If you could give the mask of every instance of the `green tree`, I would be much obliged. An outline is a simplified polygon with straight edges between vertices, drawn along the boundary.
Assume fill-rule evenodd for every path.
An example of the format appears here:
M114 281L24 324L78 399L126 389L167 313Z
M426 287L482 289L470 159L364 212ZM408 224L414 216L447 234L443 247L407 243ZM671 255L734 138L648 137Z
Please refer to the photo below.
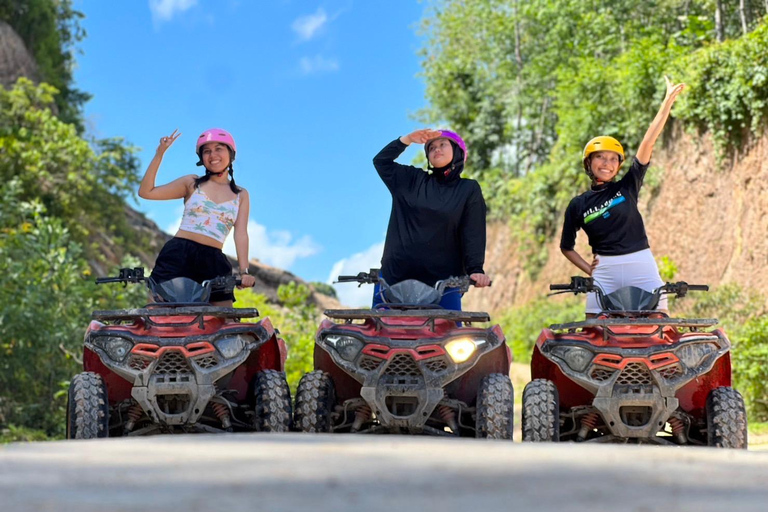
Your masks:
M124 213L125 199L133 194L139 182L138 169L139 162L135 156L136 149L117 138L91 141L81 138L73 126L57 118L50 109L57 90L46 84L36 85L22 77L11 90L0 90L0 180L18 179L21 186L19 193L22 200L39 199L49 215L59 218L75 240L84 245L89 256L96 257L98 253L86 245L93 233L124 238L127 245L139 243L138 236L127 222Z
M301 377L306 373L313 370L314 337L320 317L319 312L309 301L310 289L305 285L292 282L278 287L278 299L281 305L277 306L269 303L264 295L258 294L249 289L241 290L236 290L236 307L255 307L259 310L261 317L269 317L275 327L280 330L280 336L285 340L288 351L288 355L285 366L286 375L289 385L294 393Z
M80 25L80 20L84 17L82 13L74 9L71 0L0 0L0 19L8 23L20 36L35 59L43 81L53 86L60 92L55 101L60 118L66 123L74 125L79 133L83 132L82 117L82 107L91 96L73 87L73 70L75 62L76 44L85 37L85 32Z
M48 215L40 201L23 201L21 180L15 179L0 185L0 335L0 422L43 431L49 435L61 435L64 427L63 412L64 398L56 395L70 377L81 370L78 359L82 353L82 337L92 310L117 308L135 304L138 297L135 291L100 290L89 277L90 273L80 245L73 240L61 220Z

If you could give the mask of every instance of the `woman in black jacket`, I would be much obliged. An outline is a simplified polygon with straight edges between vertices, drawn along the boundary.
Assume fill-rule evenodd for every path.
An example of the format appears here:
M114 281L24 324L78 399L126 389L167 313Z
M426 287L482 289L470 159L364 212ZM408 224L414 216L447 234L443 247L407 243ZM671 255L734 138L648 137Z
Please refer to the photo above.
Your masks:
M490 280L483 272L486 237L486 208L481 189L477 181L460 177L467 155L465 143L458 134L444 130L422 129L394 140L381 150L373 160L375 168L392 195L392 208L385 242L381 271L386 283L392 284L408 279L416 279L432 286L439 280L454 276L469 275L478 287L489 286ZM419 168L396 163L395 159L412 143L424 144L430 174ZM459 293L449 291L440 303L445 309L461 310L461 297ZM374 307L382 302L378 285L374 291Z

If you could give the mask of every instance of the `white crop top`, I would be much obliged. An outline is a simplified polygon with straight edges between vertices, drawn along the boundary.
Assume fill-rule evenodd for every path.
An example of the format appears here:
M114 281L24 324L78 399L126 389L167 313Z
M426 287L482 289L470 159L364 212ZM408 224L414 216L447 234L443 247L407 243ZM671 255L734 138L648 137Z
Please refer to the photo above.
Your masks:
M235 223L239 208L239 195L234 199L221 203L217 203L210 199L201 188L196 187L189 199L185 204L183 216L180 229L189 232L202 234L223 243Z

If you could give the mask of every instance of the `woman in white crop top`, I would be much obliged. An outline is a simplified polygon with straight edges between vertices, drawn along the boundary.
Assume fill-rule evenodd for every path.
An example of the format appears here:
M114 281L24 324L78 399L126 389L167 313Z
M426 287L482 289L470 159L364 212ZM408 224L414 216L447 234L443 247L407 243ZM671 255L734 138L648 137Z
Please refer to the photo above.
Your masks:
M157 283L178 277L186 277L201 283L205 280L232 273L232 266L222 252L224 241L232 228L243 288L255 285L255 277L247 275L249 263L247 226L249 211L249 192L235 184L232 164L235 159L236 147L233 137L224 130L215 128L206 131L197 138L196 150L199 160L197 164L206 167L205 176L187 175L161 186L155 186L155 179L164 154L180 135L176 130L169 136L162 138L141 182L138 194L145 199L163 200L184 198L185 207L181 225L174 237L166 243L158 256L151 276ZM214 292L211 296L211 303L218 306L232 306L235 297L232 293Z

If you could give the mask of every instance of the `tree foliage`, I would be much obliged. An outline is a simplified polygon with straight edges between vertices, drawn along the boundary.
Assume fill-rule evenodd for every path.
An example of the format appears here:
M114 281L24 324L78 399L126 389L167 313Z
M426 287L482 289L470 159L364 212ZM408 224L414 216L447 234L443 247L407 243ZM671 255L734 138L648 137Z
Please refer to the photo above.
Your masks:
M120 237L129 245L136 237L124 216L125 199L135 192L138 182L138 162L134 149L119 138L96 140L87 140L79 136L73 125L64 122L53 114L50 108L57 91L47 84L35 85L26 78L20 78L11 90L0 90L0 181L17 179L20 186L19 199L27 201L38 199L50 215L59 218L76 242L85 245L92 234ZM97 255L86 245L86 251L91 258Z
M241 290L236 290L236 307L255 307L259 310L261 317L269 317L275 327L280 330L280 336L285 340L288 351L285 370L288 382L293 393L296 389L300 378L306 373L313 370L314 336L320 319L317 309L309 303L310 289L305 285L292 282L278 287L278 299L282 307L270 304L264 295L258 294L249 289Z
M85 37L85 31L80 25L80 20L84 17L82 13L74 9L71 0L0 0L0 18L9 24L20 36L35 59L43 81L53 86L60 92L55 101L60 118L66 123L74 125L79 133L83 131L82 118L82 107L91 96L73 87L73 70L75 62L76 44Z
M56 395L68 379L79 370L76 359L82 351L82 336L93 309L109 309L136 305L144 293L98 289L90 278L88 242L92 234L130 233L131 228L124 224L124 200L136 183L136 165L131 148L116 140L88 141L81 138L73 126L54 116L50 109L55 90L47 84L36 86L22 78L12 90L0 90L0 306L0 422L41 430L57 436L63 427L63 398Z
M427 40L421 54L429 108L420 114L423 122L447 124L461 133L468 143L468 171L482 183L492 217L508 220L519 240L527 270L534 276L548 256L542 246L557 233L567 201L588 185L581 167L582 146L596 134L611 135L622 141L630 156L638 146L664 95L664 73L691 86L672 113L693 128L711 131L721 152L740 145L749 132L762 129L768 96L766 56L768 52L768 23L761 19L766 7L751 5L744 31L736 0L651 0L644 2L625 0L594 1L574 0L446 0L433 2L421 26ZM721 7L723 34L739 38L718 44L715 17L716 3Z

